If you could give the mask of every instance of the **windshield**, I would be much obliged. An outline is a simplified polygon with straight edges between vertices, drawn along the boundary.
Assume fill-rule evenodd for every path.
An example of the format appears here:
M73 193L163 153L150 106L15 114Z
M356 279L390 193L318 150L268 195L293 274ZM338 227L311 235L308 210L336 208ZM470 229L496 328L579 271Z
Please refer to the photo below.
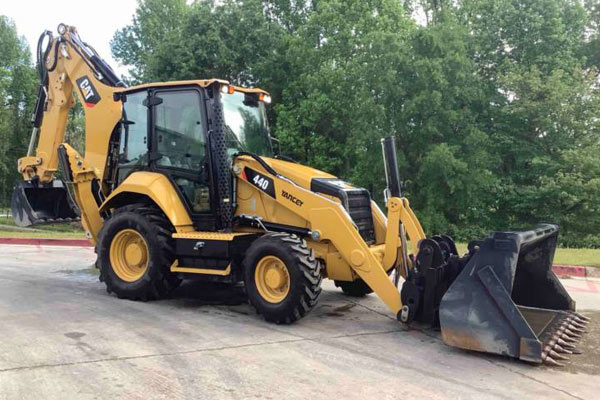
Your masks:
M273 154L266 121L265 108L264 103L257 100L256 94L248 94L236 91L232 94L225 93L221 95L222 100L225 125L225 136L227 140L228 153L230 156L240 151L245 151L265 156L272 156Z

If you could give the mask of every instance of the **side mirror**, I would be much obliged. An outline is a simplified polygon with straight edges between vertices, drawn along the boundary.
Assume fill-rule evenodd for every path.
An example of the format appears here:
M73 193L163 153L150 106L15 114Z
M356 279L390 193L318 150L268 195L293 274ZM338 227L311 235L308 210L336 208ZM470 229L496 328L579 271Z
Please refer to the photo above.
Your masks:
M152 107L163 103L163 99L157 96L150 96L152 97L148 97L141 103L145 106L148 107Z

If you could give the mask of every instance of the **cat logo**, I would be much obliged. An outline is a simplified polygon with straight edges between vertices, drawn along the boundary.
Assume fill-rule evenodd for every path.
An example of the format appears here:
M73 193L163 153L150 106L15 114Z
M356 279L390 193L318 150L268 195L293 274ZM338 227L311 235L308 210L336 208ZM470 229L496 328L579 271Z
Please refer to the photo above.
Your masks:
M101 99L91 81L86 75L76 80L77 85L83 98L86 107L94 107Z

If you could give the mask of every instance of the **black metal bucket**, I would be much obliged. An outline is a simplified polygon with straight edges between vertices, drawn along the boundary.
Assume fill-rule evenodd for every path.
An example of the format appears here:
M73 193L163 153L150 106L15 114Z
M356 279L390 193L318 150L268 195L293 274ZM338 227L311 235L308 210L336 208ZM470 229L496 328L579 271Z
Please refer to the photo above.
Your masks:
M576 305L551 269L559 230L557 225L542 224L529 231L518 231L496 232L481 241L470 243L471 247L479 247L443 296L440 305L439 314L442 337L445 343L455 347L510 356L537 363L560 364L556 361L565 359L565 354L576 352L575 345L588 319L574 312Z
M23 227L40 224L70 222L79 220L80 215L78 209L73 201L69 192L63 181L54 179L51 183L40 183L33 181L22 181L18 182L14 189L11 201L11 209L13 218L16 224Z

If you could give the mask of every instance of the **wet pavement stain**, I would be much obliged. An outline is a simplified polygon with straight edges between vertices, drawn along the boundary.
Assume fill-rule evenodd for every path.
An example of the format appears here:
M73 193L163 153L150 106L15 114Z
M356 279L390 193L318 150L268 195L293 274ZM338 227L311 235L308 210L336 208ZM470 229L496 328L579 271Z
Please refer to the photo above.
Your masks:
M334 312L346 312L350 310L356 306L356 304L352 303L350 303L336 308L335 307Z
M325 313L326 316L332 316L339 317L345 315L342 313L344 313L350 310L356 306L356 304L352 303L350 303L339 307L334 308L334 309L330 312Z
M69 333L65 333L64 336L76 340L78 340L85 336L87 334L80 332L67 332Z
M94 267L89 267L91 268L81 269L67 269L54 271L54 273L64 274L69 275L73 275L78 276L76 275L91 276L97 276L99 275L99 271L98 269Z

